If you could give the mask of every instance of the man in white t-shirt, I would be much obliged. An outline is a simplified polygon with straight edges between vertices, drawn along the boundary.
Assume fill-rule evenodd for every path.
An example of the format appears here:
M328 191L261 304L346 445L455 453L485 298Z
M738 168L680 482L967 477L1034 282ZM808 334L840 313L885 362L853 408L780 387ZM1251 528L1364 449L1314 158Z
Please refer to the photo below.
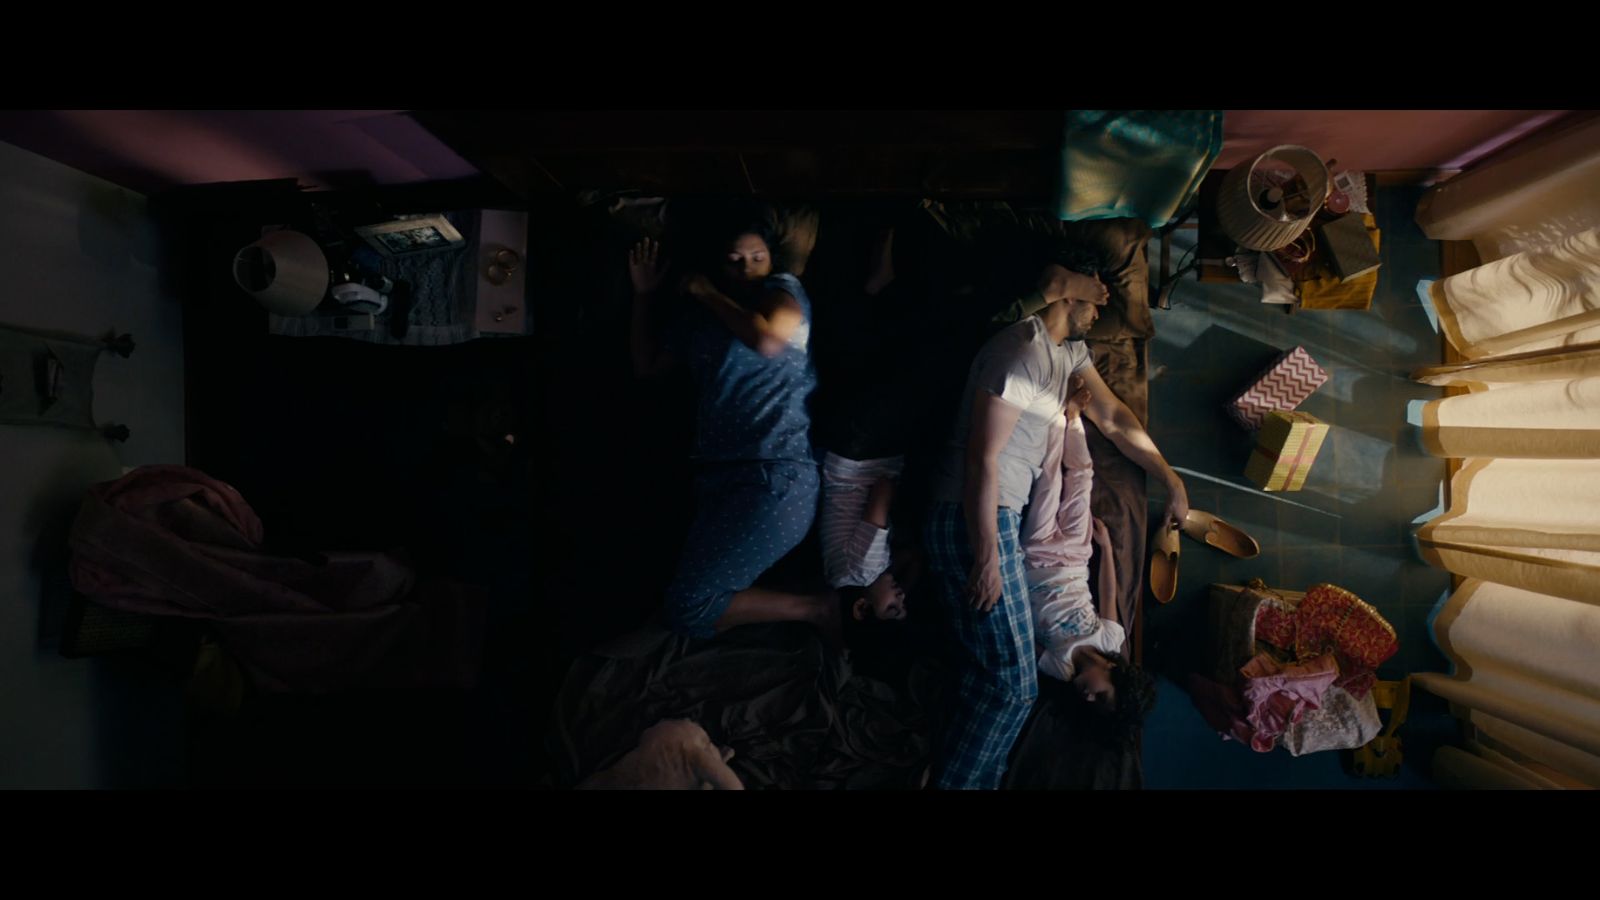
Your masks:
M1045 460L1051 427L1062 419L1072 377L1080 374L1088 393L1084 414L1128 457L1167 484L1170 515L1181 521L1188 509L1182 482L1167 464L1133 413L1113 394L1095 370L1084 339L1108 297L1107 290L1092 273L1051 264L1041 273L1040 290L1050 302L1042 311L998 333L985 344L973 362L924 531L930 576L955 629L962 651L955 706L935 754L931 784L937 788L998 788L1008 754L1038 694L1034 633L1020 534L1021 516Z

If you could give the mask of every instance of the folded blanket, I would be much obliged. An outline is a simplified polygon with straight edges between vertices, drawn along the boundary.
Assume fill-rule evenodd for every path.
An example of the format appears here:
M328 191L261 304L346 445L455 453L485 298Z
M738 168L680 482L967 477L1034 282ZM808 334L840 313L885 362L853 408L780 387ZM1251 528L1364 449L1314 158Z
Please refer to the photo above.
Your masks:
M114 481L92 486L71 530L69 576L75 589L102 605L131 612L210 620L220 639L260 689L272 691L323 691L357 687L469 686L477 680L484 612L482 599L463 589L438 584L418 586L410 569L394 557L377 553L325 554L309 559L266 552L260 519L233 487L183 466L145 466Z
M917 690L900 696L886 683L854 674L848 662L826 646L809 625L748 625L709 640L691 640L660 630L639 631L614 641L576 660L557 699L551 751L557 763L556 787L576 786L598 772L622 765L648 727L665 719L691 719L717 744L734 750L728 764L747 789L911 787L928 762L928 725Z

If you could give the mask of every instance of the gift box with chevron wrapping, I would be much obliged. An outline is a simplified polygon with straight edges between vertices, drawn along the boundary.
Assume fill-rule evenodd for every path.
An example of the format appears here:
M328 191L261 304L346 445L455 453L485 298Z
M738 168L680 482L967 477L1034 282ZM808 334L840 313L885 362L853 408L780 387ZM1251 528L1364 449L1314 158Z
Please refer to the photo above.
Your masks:
M1293 410L1329 378L1328 374L1302 346L1297 346L1281 356L1226 406L1229 414L1242 426L1249 430L1261 428L1266 413L1276 410Z
M1329 429L1329 425L1308 414L1299 412L1275 410L1266 414L1245 471L1247 478L1266 491L1300 491Z

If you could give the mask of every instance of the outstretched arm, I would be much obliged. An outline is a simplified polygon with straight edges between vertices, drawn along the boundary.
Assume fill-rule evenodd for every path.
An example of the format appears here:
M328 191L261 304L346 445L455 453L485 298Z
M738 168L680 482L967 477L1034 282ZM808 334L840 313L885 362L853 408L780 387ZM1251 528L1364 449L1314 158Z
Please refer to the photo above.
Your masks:
M1083 412L1108 439L1112 441L1122 453L1164 484L1168 495L1167 518L1181 525L1189 509L1187 494L1182 480L1165 460L1147 432L1130 409L1113 393L1093 367L1086 367L1081 373L1090 393L1090 402Z
M1119 610L1117 596L1118 587L1113 546L1107 529L1099 518L1093 518L1094 541L1100 553L1100 563L1098 584L1099 604L1099 615L1101 619L1116 622L1119 618Z

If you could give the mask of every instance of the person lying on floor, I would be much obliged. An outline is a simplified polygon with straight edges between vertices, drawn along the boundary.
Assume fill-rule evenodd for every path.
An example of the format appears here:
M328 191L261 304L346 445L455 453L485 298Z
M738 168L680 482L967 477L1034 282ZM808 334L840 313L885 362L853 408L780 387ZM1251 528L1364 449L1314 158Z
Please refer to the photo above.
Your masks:
M897 621L906 617L905 593L891 570L890 513L895 483L904 465L904 456L857 460L828 452L822 466L822 507L819 524L825 583L839 592L850 616L856 620Z
M1042 674L1072 685L1074 694L1105 716L1110 736L1124 743L1133 735L1154 701L1153 679L1121 656L1126 631L1119 621L1117 579L1112 541L1104 523L1090 514L1094 471L1081 414L1091 397L1082 375L1072 376L1064 417L1050 427L1046 454L1039 477L1035 481L1021 525L1025 576L1039 654L1038 667ZM1096 547L1100 553L1097 591L1090 591L1089 563Z
M666 262L657 243L647 238L630 250L629 269L634 289L632 346L635 369L642 377L658 374L680 360L688 367L698 394L694 444L696 509L682 556L664 601L667 624L681 634L703 638L742 624L781 621L810 622L831 635L837 631L839 612L834 593L800 594L753 586L758 577L802 541L815 521L820 480L809 435L807 400L816 383L808 352L811 305L798 277L773 272L773 237L763 217L753 214L746 223L724 228L721 237L708 243L694 270L678 286L695 303L666 347L657 340L653 320L662 302Z
M1037 696L1037 666L1020 539L1020 517L1046 453L1048 428L1063 416L1069 377L1093 369L1091 354L1082 340L1109 294L1094 275L1050 263L1041 274L1042 294L1052 301L1042 311L1000 331L984 344L971 364L934 493L934 503L924 523L924 542L934 592L954 627L961 651L953 709L934 753L931 786L940 789L998 789L1008 755Z
M889 350L893 343L884 340L877 320L868 309L892 280L891 229L880 234L873 249L862 296L852 310L855 321L839 332L849 346L843 355L856 364L835 374L842 382L830 393L838 401L822 405L821 440L829 446L822 463L822 508L818 518L825 584L839 591L847 615L857 621L899 621L906 617L905 593L891 570L890 512L896 484L905 464L905 418L889 411L910 405L911 397L893 397L879 370L859 364Z
M941 301L926 295L914 284L898 289L894 260L894 226L879 230L871 250L861 296L849 311L849 326L837 329L840 345L834 352L847 366L834 374L840 384L827 383L818 423L820 440L827 448L822 465L822 507L819 524L826 584L839 590L846 604L846 614L857 620L897 621L906 618L905 589L892 572L890 510L897 483L905 467L908 446L931 405L930 368L949 354L931 351L930 339L960 339L967 335L954 312L929 315L925 307ZM987 315L990 328L1012 324L1049 305L1041 287L1001 306L966 316ZM942 326L946 333L907 340L908 317ZM957 300L946 296L941 302L952 306ZM964 305L979 309L968 297ZM907 306L921 307L914 315ZM907 290L920 296L904 296Z
M1035 643L1020 536L1021 517L1047 452L1049 428L1064 415L1070 376L1080 375L1089 395L1083 412L1122 454L1169 484L1170 512L1181 520L1188 508L1183 486L1134 415L1108 388L1093 366L1085 338L1109 294L1090 272L1074 272L1053 263L1044 270L1045 296L1055 300L1037 314L999 332L984 345L972 363L935 494L935 504L924 525L924 538L936 592L950 617L962 650L954 708L934 757L933 786L942 789L996 789L1003 778L1008 755L1038 695Z

